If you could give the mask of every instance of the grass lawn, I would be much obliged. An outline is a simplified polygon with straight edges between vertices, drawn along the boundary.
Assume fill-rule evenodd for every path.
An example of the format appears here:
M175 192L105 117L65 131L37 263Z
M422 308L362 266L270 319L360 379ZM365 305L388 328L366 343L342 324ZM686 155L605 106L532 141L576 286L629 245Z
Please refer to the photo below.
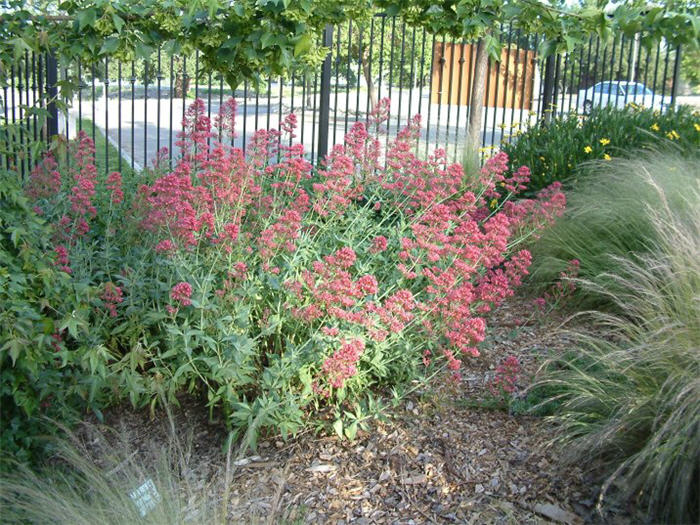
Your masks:
M120 153L116 147L107 141L103 132L96 126L93 127L93 122L88 119L82 119L82 128L92 139L94 134L96 165L99 173L109 173L113 171L119 171L123 177L131 177L134 173L128 160L121 156L121 168L119 164L120 158Z

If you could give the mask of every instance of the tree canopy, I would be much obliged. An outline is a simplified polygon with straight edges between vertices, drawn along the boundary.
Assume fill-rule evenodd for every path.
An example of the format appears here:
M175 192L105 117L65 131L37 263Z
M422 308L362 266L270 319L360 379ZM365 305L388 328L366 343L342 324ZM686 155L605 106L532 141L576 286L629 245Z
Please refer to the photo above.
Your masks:
M646 0L584 0L573 5L560 0L541 1L537 0L377 0L376 4L386 9L388 14L400 14L411 23L424 27L436 34L447 34L456 38L484 39L490 55L498 58L501 43L499 29L502 24L511 24L527 33L537 33L543 35L548 46L539 52L544 55L554 52L569 51L588 40L590 35L596 34L604 40L621 35L632 37L636 34L641 34L641 45L650 46L664 38L670 45L690 44L697 47L700 33L697 2L674 0L663 2L650 2Z
M15 59L26 51L50 51L60 58L94 60L109 56L120 59L141 58L147 60L159 46L169 54L188 53L198 49L203 66L222 73L230 87L236 87L245 79L284 74L294 67L318 65L327 52L320 44L320 33L325 24L339 22L349 17L361 17L370 8L367 0L72 0L0 0L0 67L6 70Z

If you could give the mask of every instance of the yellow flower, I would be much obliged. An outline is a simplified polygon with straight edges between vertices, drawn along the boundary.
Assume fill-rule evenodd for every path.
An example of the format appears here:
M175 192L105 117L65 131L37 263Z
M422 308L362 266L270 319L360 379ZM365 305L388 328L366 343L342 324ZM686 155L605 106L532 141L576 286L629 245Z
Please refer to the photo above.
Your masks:
M694 126L695 130L700 132L700 124L698 123L694 123Z
M490 203L490 207L493 208L495 208L497 206L498 202L498 200L494 198Z
M541 161L545 161L545 157L544 156L540 156L539 158Z
M611 141L607 138L601 138L599 141L601 145L605 146L609 144L610 144Z
M674 130L671 131L667 133L666 132L666 137L670 139L671 140L676 140L680 138L680 135Z
M611 160L611 156L607 153L603 155L603 159L607 161Z
M659 131L660 129L657 123L653 123L651 127L649 128L653 131Z
M593 150L591 146L585 146L584 151L586 153L591 153Z

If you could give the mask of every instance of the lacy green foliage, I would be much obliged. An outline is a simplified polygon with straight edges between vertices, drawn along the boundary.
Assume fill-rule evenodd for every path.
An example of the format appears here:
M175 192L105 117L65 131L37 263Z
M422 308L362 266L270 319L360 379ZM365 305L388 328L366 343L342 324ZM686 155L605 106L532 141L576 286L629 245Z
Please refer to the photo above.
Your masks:
M595 328L589 332L572 333L576 351L547 362L539 384L552 390L551 405L566 459L582 464L597 464L592 459L598 459L605 476L601 498L603 503L612 498L635 499L645 505L653 521L669 523L695 523L699 520L700 458L700 318L700 188L696 182L685 187L686 213L681 214L664 188L648 180L658 194L656 207L644 206L653 234L646 254L634 258L622 255L615 260L614 274L608 276L615 284L614 292L608 292L620 315L597 313L587 319ZM581 283L601 294L600 283L595 279Z
M72 282L67 274L58 270L46 255L50 248L50 229L46 221L34 213L28 200L14 175L3 174L0 186L0 316L0 330L2 345L0 349L0 395L2 431L0 435L0 447L4 452L17 454L25 460L37 446L37 437L46 430L42 417L47 415L69 420L72 409L98 404L96 394L104 385L108 355L103 347L90 347L84 337L92 317L89 301L92 291L89 286Z
M501 148L507 153L514 167L525 165L531 167L532 177L528 192L535 192L557 180L572 187L582 172L582 165L593 160L609 160L614 157L634 156L639 149L656 149L666 147L676 149L685 154L694 154L700 147L700 114L685 105L663 113L630 104L627 109L603 108L597 109L588 116L569 115L546 124L542 123L522 133L515 132Z
M619 310L615 297L623 291L614 275L619 273L620 257L639 256L645 253L660 240L658 229L654 227L649 211L668 203L678 219L690 223L699 204L686 198L687 192L696 190L700 175L696 157L686 158L678 154L663 154L653 152L637 153L634 159L617 159L602 161L591 167L591 171L568 195L567 213L532 246L533 260L528 284L529 290L539 295L556 284L572 259L579 260L578 277L594 282L597 286L573 287L571 300L580 308L592 307ZM662 193L657 191L656 187L662 188Z

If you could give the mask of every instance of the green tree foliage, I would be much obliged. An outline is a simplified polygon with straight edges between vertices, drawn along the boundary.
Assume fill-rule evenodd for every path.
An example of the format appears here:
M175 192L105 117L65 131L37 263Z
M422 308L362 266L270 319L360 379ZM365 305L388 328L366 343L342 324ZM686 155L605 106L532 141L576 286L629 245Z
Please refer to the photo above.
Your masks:
M368 9L368 0L243 0L232 2L221 0L77 0L32 2L28 3L23 0L3 0L4 11L0 18L0 66L4 71L24 51L51 51L60 58L95 61L108 56L123 60L138 58L148 60L159 46L168 54L188 54L197 49L204 68L221 72L229 86L235 89L243 80L285 74L294 67L319 65L327 51L320 44L320 31L326 23L339 23L348 17L357 18Z

